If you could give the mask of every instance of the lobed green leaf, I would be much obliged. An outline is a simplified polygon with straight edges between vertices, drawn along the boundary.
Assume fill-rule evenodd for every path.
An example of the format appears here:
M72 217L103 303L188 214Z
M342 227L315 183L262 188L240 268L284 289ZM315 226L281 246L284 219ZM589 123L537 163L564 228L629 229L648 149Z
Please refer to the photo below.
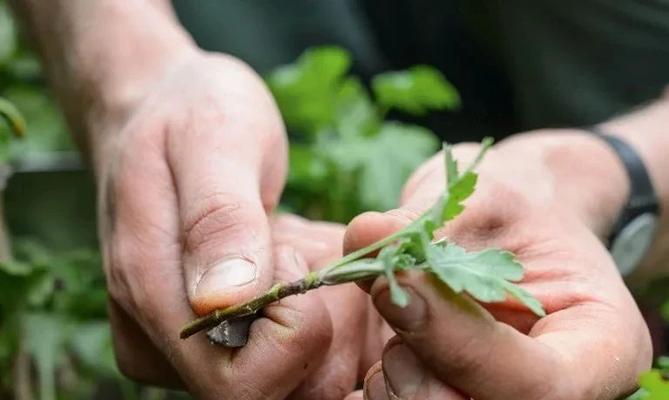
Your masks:
M321 130L330 126L334 123L336 105L342 82L351 64L351 57L348 52L338 47L327 46L310 49L304 52L295 63L278 68L265 78L276 100L288 129L308 135L315 135Z
M398 245L390 245L381 250L378 257L383 263L384 267L384 272L388 280L391 298L391 301L395 304L401 307L406 307L409 303L409 297L406 291L401 288L398 283L395 276L395 270L396 266L395 261L395 256L398 251Z
M457 293L465 292L481 302L503 302L510 294L539 316L544 316L545 312L539 302L523 289L510 283L522 279L523 269L511 252L495 249L488 249L477 252L468 252L463 248L453 244L442 246L429 245L425 250L428 266L430 271Z
M478 177L477 173L467 172L461 177L448 187L448 196L445 202L441 217L442 223L451 220L460 214L464 209L463 202L474 193Z
M372 89L376 97L377 102L388 109L397 109L412 115L423 115L431 110L453 109L459 106L460 98L455 89L436 68L423 65L419 65L404 71L387 72L374 77L372 81Z
M639 379L639 385L643 391L638 397L639 399L648 400L664 400L669 399L669 381L665 380L659 370L651 370L641 375Z

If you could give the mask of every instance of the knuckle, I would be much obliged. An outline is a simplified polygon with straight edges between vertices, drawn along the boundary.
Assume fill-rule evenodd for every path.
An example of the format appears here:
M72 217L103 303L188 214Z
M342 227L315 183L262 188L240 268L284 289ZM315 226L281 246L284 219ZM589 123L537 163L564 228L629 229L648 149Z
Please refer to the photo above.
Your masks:
M217 241L223 236L234 236L241 233L247 234L254 231L256 226L261 223L264 213L261 207L253 207L249 202L234 195L223 193L218 193L207 197L196 207L196 211L186 218L184 225L184 247L186 252L193 253Z
M301 319L311 318L309 326L296 326L294 340L285 342L283 348L292 354L298 354L302 351L311 360L314 354L321 354L323 349L329 348L333 338L333 333L329 318L326 319L321 317L315 318L302 314Z
M445 172L442 166L443 164L443 156L438 154L420 166L408 179L401 192L400 199L400 203L403 203L416 194L418 190L427 187L431 189L442 190L445 183Z
M293 304L279 305L275 308L267 311L268 316L276 322L289 329L290 333L281 337L274 335L268 335L263 338L267 342L272 343L272 347L283 353L287 359L296 365L310 365L325 355L324 349L328 349L332 343L333 335L332 323L329 315L323 307L314 305L304 308Z
M387 211L385 214L397 219L402 222L409 223L419 218L421 213L416 210L410 208L402 207L404 208L399 208Z

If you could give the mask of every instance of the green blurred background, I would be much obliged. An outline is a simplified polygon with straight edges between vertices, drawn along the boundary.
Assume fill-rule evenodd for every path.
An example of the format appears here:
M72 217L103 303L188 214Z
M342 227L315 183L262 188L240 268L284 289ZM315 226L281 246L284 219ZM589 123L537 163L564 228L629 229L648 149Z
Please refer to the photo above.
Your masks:
M11 165L13 172L3 192L4 214L12 244L13 258L0 261L0 398L33 399L109 399L150 400L188 398L183 394L142 386L124 379L115 367L105 312L106 293L97 250L94 183L90 172L82 165L59 112L49 94L38 61L21 36L4 0L0 0L0 95L18 107L28 122L28 133L23 140L8 140L8 127L0 123L0 162ZM309 22L294 14L291 21L276 19L271 1L252 11L277 24L302 24L304 31L287 31L283 48L262 47L266 35L275 36L267 25L262 30L250 23L245 38L252 43L222 43L211 39L225 37L218 29L226 24L189 26L204 48L222 46L252 62L265 75L288 126L291 140L290 173L281 208L311 218L345 222L363 210L393 208L402 184L410 172L438 148L438 137L423 124L443 133L468 127L474 139L491 132L507 133L537 121L507 123L484 108L469 109L468 117L450 112L460 106L460 96L438 72L428 67L411 68L401 74L373 74L389 67L371 44L369 33L349 22L361 18L358 10L334 3L315 11L316 20L332 20L331 15L340 15L344 25L332 28L332 37L309 36ZM643 295L659 353L664 350L663 321L658 311L666 298L664 281ZM188 7L185 1L176 0L175 5L186 25L220 6L216 1L203 2L207 7ZM333 46L308 51L292 64L275 69L275 65L290 63L308 46L328 40L350 44L352 54ZM258 19L244 2L228 2L236 14ZM480 85L469 90L488 96L502 95L490 90L485 78ZM421 93L422 101L410 102L412 93L399 88L408 81L410 91ZM471 72L490 78L490 71L483 68ZM604 111L593 109L588 118L599 118ZM449 60L435 59L435 64L447 64ZM263 53L253 54L252 49L263 49ZM387 121L388 116L405 122ZM349 75L351 69L362 78Z

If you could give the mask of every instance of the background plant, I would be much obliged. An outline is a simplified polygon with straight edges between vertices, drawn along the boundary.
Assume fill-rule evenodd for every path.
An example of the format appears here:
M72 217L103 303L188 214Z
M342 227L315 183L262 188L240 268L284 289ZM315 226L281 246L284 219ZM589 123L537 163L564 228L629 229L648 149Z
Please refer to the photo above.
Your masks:
M427 66L416 66L408 70L377 75L371 80L372 96L361 80L348 74L352 61L349 53L338 47L322 47L306 51L295 63L279 68L266 78L281 111L290 134L290 170L282 206L311 218L347 222L354 216L365 210L386 210L396 206L401 188L409 174L423 161L438 149L439 143L436 137L430 130L417 125L385 120L389 111L398 110L406 114L420 116L432 110L453 109L459 105L459 97L454 89L437 70Z
M428 67L418 67L409 72L383 75L372 81L374 101L361 80L347 74L352 60L347 52L336 47L308 51L294 64L281 68L267 78L286 118L291 140L290 175L282 208L304 215L343 222L365 209L386 209L395 205L403 181L413 169L438 148L438 142L431 132L418 126L384 121L390 109L399 109L417 115L435 109L454 107L458 101L456 91L437 73ZM122 378L113 363L109 326L105 314L106 293L97 250L93 245L94 226L45 219L38 208L21 211L25 218L9 215L12 230L21 232L21 236L11 235L12 257L0 263L0 398L39 399L118 398L135 399L174 398L174 393L141 387ZM4 0L0 0L0 95L21 111L28 123L26 139L19 141L7 141L10 126L0 119L0 165L12 165L21 175L28 165L37 165L49 174L76 167L71 161L74 147L67 133L63 120L48 91L38 61L21 36ZM30 207L32 199L18 197L21 206ZM38 230L30 222L35 218L41 219Z
M454 88L437 72L429 67L418 66L405 71L382 74L365 83L349 73L352 62L349 54L342 49L327 47L309 50L293 64L283 67L268 75L267 80L284 116L291 140L290 171L282 207L308 217L345 222L363 210L392 208L396 205L400 188L411 171L438 148L436 136L426 128L396 121L387 121L388 117L417 117L434 110L458 108L459 100ZM174 393L140 386L123 379L117 371L112 359L109 329L106 318L104 281L95 242L95 227L85 219L93 216L77 217L84 212L75 205L65 221L43 214L42 207L47 202L68 204L61 192L69 192L72 186L50 191L47 199L41 203L27 194L44 197L43 181L31 189L32 180L23 180L20 190L13 190L14 214L5 216L10 223L13 258L0 263L0 398L45 399L118 398L144 400L176 398ZM0 166L12 165L18 176L25 176L26 165L38 165L56 186L77 179L75 185L80 185L82 172L51 180L63 170L78 168L72 157L74 149L61 115L48 92L38 61L21 36L4 0L0 0L0 94L20 110L28 122L26 138L9 142L9 126L0 118ZM637 394L637 399L668 399L666 383L654 371L642 384L645 388ZM660 359L657 372L667 374L666 362ZM10 179L9 189L15 187Z

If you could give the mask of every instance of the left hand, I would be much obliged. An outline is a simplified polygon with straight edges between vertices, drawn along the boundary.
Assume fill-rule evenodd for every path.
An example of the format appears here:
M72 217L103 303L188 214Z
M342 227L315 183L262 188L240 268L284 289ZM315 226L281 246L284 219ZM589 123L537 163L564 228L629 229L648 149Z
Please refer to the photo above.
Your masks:
M386 346L381 362L372 367L366 377L364 391L351 394L350 398L418 400L436 399L517 400L614 400L634 390L638 373L650 367L652 350L647 326L601 240L625 201L626 177L613 153L599 140L575 131L545 131L511 138L495 147L481 164L478 187L462 215L437 234L473 250L493 246L514 252L526 270L522 286L542 302L548 315L540 320L515 301L481 305L468 297L458 295L426 274L412 271L398 274L398 280L410 295L411 303L404 309L391 304L386 278L378 278L369 290L375 306L397 334ZM384 214L369 213L359 216L349 225L345 240L347 249L360 248L404 226L429 207L444 188L443 160L441 154L420 169L406 187L401 208ZM457 160L468 160L478 150L476 145L459 145L454 148Z
M368 296L352 284L321 288L304 296L286 299L291 303L300 304L318 303L324 305L326 317L331 323L330 331L331 341L326 341L310 333L310 328L306 326L295 327L305 334L302 338L305 353L314 346L308 341L319 342L318 357L310 359L309 372L288 396L292 400L307 399L340 400L354 389L355 385L362 380L364 374L381 355L384 343L392 336L392 332L372 306ZM270 218L272 244L276 257L275 280L292 280L301 278L308 270L314 270L341 256L344 226L332 223L314 222L289 214L280 214ZM118 318L120 310L114 310L115 325L119 331L116 338L123 338L123 343L116 343L123 349L143 349L142 357L128 357L133 360L132 368L140 375L150 374L150 382L170 382L174 385L180 381L177 373L130 318ZM261 354L256 350L278 333L256 331L258 337L250 335L248 345L241 352L255 352L257 357L267 358L267 354ZM312 319L294 325L314 324ZM302 265L305 269L301 271L295 265ZM269 369L278 367L268 365Z

